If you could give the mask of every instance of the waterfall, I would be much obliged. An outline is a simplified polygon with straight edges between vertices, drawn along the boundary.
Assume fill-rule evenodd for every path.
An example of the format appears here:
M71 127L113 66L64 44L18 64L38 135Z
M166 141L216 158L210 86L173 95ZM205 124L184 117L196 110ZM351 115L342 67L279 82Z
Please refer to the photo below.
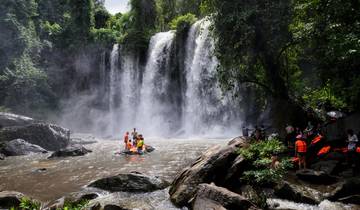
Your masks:
M172 119L171 114L173 108L167 101L170 95L169 88L170 79L169 72L169 67L171 48L175 33L172 31L166 32L158 33L151 38L148 53L148 61L145 67L145 70L143 74L143 79L139 101L140 101L139 108L139 114L137 117L137 125L143 131L154 134L166 134L166 132L170 130L170 124Z
M186 80L187 87L185 93L183 122L184 128L186 133L191 135L195 134L203 135L207 135L215 133L220 133L230 129L231 125L238 117L234 108L235 103L229 96L223 95L216 77L216 69L218 65L218 61L213 54L214 50L214 43L209 31L210 21L206 20L200 20L193 25L190 29L186 43L185 68Z
M80 97L74 97L75 104L71 101L68 105L65 123L70 122L74 129L88 127L90 132L96 132L102 135L119 136L135 127L146 136L189 136L198 135L202 136L227 135L236 135L231 131L239 132L241 121L239 114L239 105L237 101L222 92L216 76L218 61L214 55L214 43L209 30L210 22L206 20L200 20L191 27L186 40L182 41L176 38L176 31L171 31L158 33L151 37L147 54L146 63L140 61L139 54L127 51L123 46L115 44L112 49L108 61L109 65L105 64L104 53L99 60L100 65L99 72L100 86L92 89L99 90L100 94L84 95ZM105 105L99 108L93 105L95 100L101 100ZM184 47L179 52L179 48Z

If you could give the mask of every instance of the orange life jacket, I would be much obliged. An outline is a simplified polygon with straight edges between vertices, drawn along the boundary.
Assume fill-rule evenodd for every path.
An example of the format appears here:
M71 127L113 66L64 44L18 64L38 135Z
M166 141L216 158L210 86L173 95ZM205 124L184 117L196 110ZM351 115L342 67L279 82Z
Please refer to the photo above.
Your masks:
M323 137L321 135L317 135L312 141L311 144L315 144L319 142Z
M330 152L331 147L330 146L326 146L321 149L320 150L317 155L320 156L321 155L328 154L326 153Z
M303 153L307 152L307 146L305 141L303 140L297 140L295 143L296 148L296 152L300 152Z
M348 148L346 147L342 147L344 148L334 148L333 151L338 152L347 153L348 152Z

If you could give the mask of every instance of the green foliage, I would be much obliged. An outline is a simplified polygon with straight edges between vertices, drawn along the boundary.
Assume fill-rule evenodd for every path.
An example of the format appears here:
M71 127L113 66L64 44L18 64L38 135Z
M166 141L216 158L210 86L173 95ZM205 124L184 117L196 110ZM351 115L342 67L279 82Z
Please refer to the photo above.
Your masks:
M21 198L21 202L19 206L21 208L19 209L26 210L40 210L41 204L38 202L32 200L26 197L22 197L24 198Z
M179 16L175 18L171 21L169 25L172 30L176 30L179 32L185 31L193 24L197 21L197 19L195 15L190 13L187 13L187 14Z
M75 203L65 202L64 207L61 209L57 209L60 210L80 210L85 209L85 208L89 202L88 200L82 200L79 202Z
M57 23L54 23L52 25L49 21L45 21L41 26L42 30L46 32L49 36L57 35L62 31L62 27Z
M243 174L242 179L250 183L255 184L263 184L275 182L283 177L287 170L290 166L290 161L286 159L279 160L279 165L275 168L271 168L270 165L272 161L271 158L273 154L284 152L286 148L279 140L275 139L251 143L249 147L240 149L239 154L243 156L247 160L252 164L252 170L245 171Z
M221 65L219 70L221 84L225 84L225 90L240 84L249 83L255 84L262 88L268 93L275 97L288 98L288 93L283 73L285 68L282 59L283 50L291 43L291 35L288 29L291 19L292 14L291 1L271 0L238 1L236 0L227 1L217 0L208 0L203 2L202 6L203 10L212 11L211 19L213 23L213 31L216 38L215 49L216 53Z
M305 88L305 93L303 96L303 98L307 105L314 109L318 108L319 104L326 104L330 105L333 109L339 109L339 110L343 109L347 107L347 104L340 98L335 95L332 90L332 86L328 81L322 88L316 89Z

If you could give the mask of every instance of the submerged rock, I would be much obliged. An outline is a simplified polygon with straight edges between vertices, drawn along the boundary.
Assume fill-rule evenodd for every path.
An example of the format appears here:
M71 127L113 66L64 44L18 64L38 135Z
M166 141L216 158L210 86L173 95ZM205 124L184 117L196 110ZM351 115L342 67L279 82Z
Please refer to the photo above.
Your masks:
M72 145L63 149L61 149L55 152L49 157L47 158L49 159L63 157L80 156L86 155L87 154L93 151L87 149L81 145Z
M323 200L322 193L319 192L311 188L301 185L294 184L284 181L284 182L278 185L275 190L275 195L280 198L300 203L314 204L318 204Z
M0 128L14 126L23 126L35 123L37 123L37 121L32 118L20 115L12 114L13 113L0 112Z
M89 185L89 187L93 187L101 189L112 192L150 192L166 188L169 184L167 182L157 177L148 176L138 172L133 172L129 173L119 174L118 175L97 180Z
M29 143L22 139L16 139L5 143L3 149L2 147L1 152L5 154L7 156L14 156L27 155L31 153L47 153L47 151L41 147L40 146Z
M10 141L14 139L23 139L28 142L39 146L47 150L54 151L64 148L69 144L69 138L70 132L69 130L56 125L51 124L39 123L35 123L37 124L32 124L24 126L16 126L3 128L0 132L0 142L5 142Z
M233 192L232 192L225 188L209 184L199 184L193 203L193 210L214 209L234 209L238 210L257 209L255 205L242 196Z
M247 144L247 140L243 138L237 138L232 140L229 144L224 147L219 146L215 146L211 148L206 151L189 167L183 170L173 181L169 192L171 197L171 201L180 206L184 206L188 205L188 201L195 195L197 189L197 185L204 183L209 183L213 182L218 183L223 183L227 174L229 168L233 165L233 161L238 157L237 150ZM232 174L236 174L235 170ZM240 170L238 167L236 170Z

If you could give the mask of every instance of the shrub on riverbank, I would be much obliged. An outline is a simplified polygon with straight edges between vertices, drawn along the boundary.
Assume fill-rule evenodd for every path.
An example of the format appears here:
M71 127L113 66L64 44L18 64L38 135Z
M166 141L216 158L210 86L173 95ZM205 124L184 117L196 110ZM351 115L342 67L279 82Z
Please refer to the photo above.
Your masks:
M273 161L277 163L271 168L272 161L273 163L272 157L277 157L277 154L283 153L286 148L284 144L279 140L275 139L270 140L251 143L248 148L243 148L239 149L239 154L243 156L247 160L250 162L250 170L245 171L242 176L241 179L251 184L260 184L260 185L272 183L280 180L287 171L291 166L289 158L284 158L275 160Z

